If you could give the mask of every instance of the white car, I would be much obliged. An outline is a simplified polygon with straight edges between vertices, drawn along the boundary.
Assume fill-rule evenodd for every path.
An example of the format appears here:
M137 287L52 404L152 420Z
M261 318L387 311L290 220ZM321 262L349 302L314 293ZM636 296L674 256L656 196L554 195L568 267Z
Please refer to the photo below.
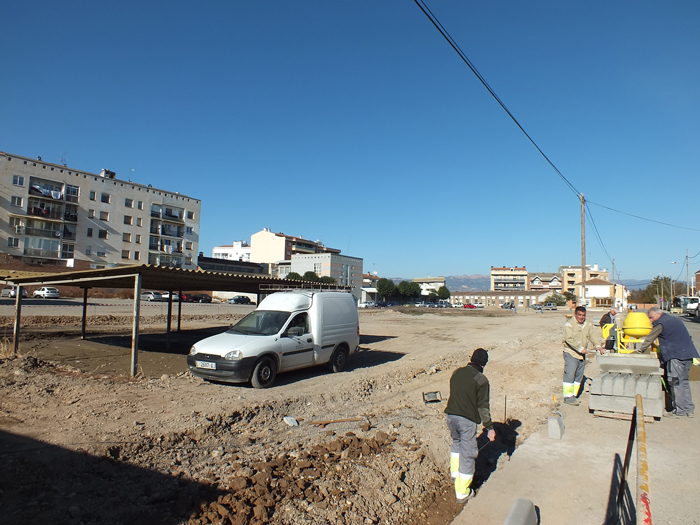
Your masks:
M162 297L160 293L155 291L149 291L141 293L140 299L143 301L147 301L151 302L156 301L161 301Z
M686 305L686 312L688 316L695 316L697 317L699 312L698 308L700 304L700 303L695 302L697 303L691 303Z
M166 302L169 300L170 296L170 292L161 292L161 300ZM173 292L172 295L172 301L175 302L179 300L179 297L177 292Z
M0 297L7 297L14 298L16 297L17 289L16 287L9 286L4 288L3 288L1 294L0 292ZM22 297L24 298L28 296L28 292L27 292L26 288L22 287Z
M53 287L41 287L41 288L33 292L33 297L50 298L59 298L59 290Z
M371 301L366 301L368 302L359 302L358 304L358 308L371 308L375 307L375 303Z

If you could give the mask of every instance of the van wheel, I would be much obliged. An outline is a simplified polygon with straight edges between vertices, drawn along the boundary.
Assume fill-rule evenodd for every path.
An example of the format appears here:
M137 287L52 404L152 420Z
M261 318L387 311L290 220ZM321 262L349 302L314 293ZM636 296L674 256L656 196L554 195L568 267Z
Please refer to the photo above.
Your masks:
M335 373L341 372L345 370L347 366L348 355L348 351L343 347L339 347L335 351L329 364L330 369Z
M272 358L268 357L263 357L255 366L251 380L252 385L254 388L261 389L270 387L274 383L276 376L276 364Z

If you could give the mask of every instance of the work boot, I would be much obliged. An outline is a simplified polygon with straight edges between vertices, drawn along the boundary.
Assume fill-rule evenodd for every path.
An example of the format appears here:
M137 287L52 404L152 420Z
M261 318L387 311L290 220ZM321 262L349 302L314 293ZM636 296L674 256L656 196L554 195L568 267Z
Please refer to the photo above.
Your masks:
M456 498L456 502L460 504L464 504L475 496L475 491L470 489L469 493L466 497L462 498Z
M568 397L566 397L564 398L564 402L569 405L575 406L579 406L580 402L576 397L572 396Z

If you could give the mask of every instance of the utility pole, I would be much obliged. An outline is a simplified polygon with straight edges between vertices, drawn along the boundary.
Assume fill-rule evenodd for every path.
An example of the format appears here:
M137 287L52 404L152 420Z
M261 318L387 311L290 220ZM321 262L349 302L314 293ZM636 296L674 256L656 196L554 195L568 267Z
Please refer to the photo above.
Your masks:
M585 202L583 194L581 192L580 196L581 210L581 260L582 278L581 299L581 303L584 307L586 304L585 296L586 276L586 269L585 246Z
M612 306L615 307L616 305L616 294L615 273L615 261L613 257L612 262L612 275L613 291L613 295Z
M686 253L686 259L687 279L687 296L691 296L691 289L689 273L689 253L687 248Z

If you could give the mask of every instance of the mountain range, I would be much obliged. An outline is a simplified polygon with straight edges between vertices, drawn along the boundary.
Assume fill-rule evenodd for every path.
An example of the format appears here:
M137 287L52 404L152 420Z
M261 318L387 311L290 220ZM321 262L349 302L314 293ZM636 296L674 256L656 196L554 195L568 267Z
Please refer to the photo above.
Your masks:
M484 275L476 274L470 275L445 276L445 285L451 292L464 291L483 291L490 290L491 282L490 275ZM628 290L643 289L653 280L651 279L642 280L629 279L620 281ZM396 285L402 281L410 281L413 279L399 278L390 278Z

